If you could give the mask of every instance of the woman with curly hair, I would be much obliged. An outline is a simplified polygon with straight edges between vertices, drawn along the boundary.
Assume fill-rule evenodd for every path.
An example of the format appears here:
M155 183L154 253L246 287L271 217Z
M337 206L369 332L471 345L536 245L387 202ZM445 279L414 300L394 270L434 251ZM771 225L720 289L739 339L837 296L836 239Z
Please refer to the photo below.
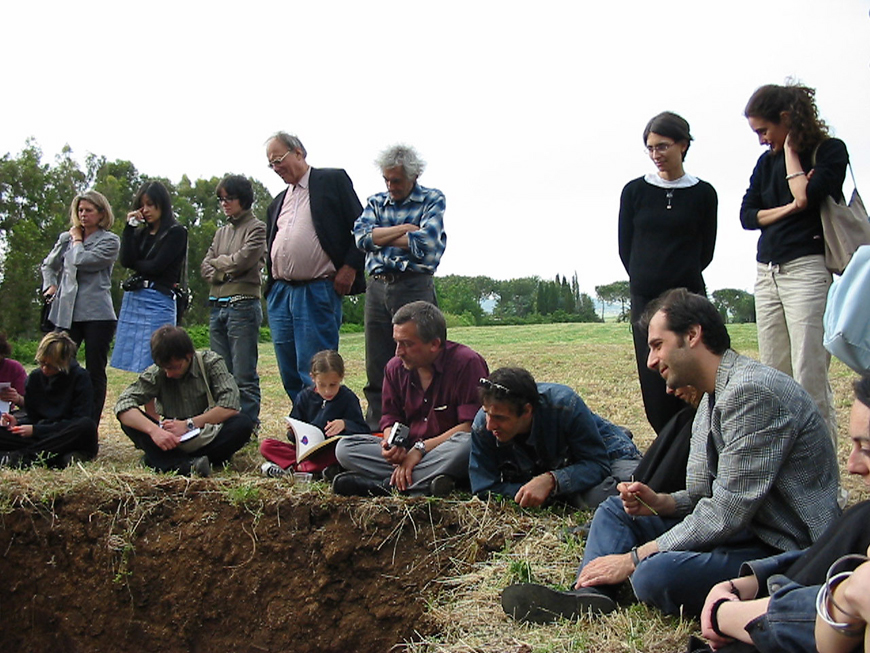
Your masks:
M825 245L819 207L828 195L841 201L843 183L849 159L845 143L829 136L827 125L819 118L814 89L795 83L783 85L764 85L754 92L745 109L745 115L760 144L770 147L758 160L742 203L740 220L745 230L759 230L755 300L760 355L763 362L793 376L812 396L826 420L836 449L836 417L828 374L830 357L823 345L823 319L828 289L833 279L824 262Z

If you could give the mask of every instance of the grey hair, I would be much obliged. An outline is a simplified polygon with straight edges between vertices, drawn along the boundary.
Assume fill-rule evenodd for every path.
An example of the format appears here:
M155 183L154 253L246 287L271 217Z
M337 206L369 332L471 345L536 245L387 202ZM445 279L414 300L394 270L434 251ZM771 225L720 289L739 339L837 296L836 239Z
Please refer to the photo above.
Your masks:
M272 135L266 142L267 144L273 140L277 140L282 143L292 152L298 149L302 152L303 158L307 158L307 151L301 141L297 136L289 134L283 131L279 131Z
M413 147L403 144L396 144L382 151L379 155L375 162L381 171L391 168L402 166L406 179L413 179L422 175L426 167L426 163L419 155Z
M443 347L446 340L446 321L444 315L435 305L425 301L416 301L404 305L395 313L392 319L392 325L401 325L410 321L415 323L418 337L425 343L429 343L439 338Z

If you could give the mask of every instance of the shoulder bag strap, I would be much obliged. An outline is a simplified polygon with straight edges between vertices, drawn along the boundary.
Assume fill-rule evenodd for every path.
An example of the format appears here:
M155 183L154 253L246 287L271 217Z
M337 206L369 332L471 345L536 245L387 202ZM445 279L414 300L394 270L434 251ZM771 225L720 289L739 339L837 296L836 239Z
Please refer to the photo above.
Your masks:
M199 351L195 351L195 355L205 383L209 405L209 409L213 408L215 405L214 399L210 387L209 380L204 363L202 353Z

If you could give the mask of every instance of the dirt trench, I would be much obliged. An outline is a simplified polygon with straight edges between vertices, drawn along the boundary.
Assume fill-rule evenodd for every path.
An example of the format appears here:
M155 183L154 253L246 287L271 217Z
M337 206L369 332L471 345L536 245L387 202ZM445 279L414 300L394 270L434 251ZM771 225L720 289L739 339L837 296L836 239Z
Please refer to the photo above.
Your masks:
M321 492L294 492L178 478L162 480L115 479L107 490L95 480L58 495L4 497L0 522L0 650L68 652L213 651L382 652L435 628L424 616L425 601L436 589L433 579L456 570L457 561L476 562L504 545L504 536L496 531L482 536L476 529L472 502L445 502L422 499L343 499Z

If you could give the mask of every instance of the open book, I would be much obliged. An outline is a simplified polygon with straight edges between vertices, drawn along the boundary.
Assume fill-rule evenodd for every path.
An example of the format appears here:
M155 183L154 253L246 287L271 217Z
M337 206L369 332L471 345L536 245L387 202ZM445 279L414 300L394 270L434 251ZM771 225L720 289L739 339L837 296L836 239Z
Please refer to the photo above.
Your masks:
M333 436L327 438L322 430L316 426L290 417L285 418L289 428L293 432L296 442L296 457L297 463L301 462L314 453L326 447L335 446L337 439L344 436Z

